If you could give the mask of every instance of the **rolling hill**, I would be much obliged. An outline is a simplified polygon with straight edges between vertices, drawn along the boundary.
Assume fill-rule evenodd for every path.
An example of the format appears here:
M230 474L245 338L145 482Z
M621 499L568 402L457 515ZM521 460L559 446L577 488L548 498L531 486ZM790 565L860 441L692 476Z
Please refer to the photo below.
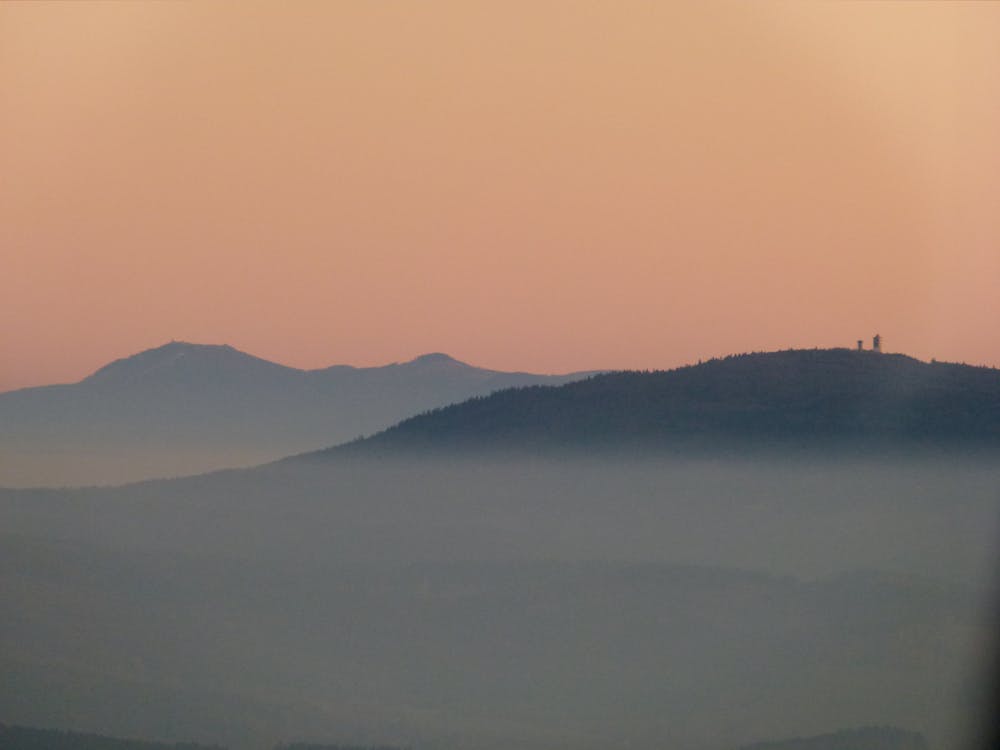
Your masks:
M864 447L871 445L928 446L956 448L1000 446L1000 370L956 364L925 363L903 355L841 349L817 349L735 355L669 371L607 373L558 387L532 387L507 390L422 414L369 438L311 456L316 457L387 450L511 450L675 447L713 451L726 447L772 446L784 449L837 444Z
M24 389L0 394L0 486L108 484L162 476L174 476L233 466L245 466L341 442L381 429L420 411L515 386L564 383L586 374L555 376L500 372L470 366L443 354L428 354L405 363L369 368L339 366L307 371L276 364L225 346L173 342L111 363L78 383Z

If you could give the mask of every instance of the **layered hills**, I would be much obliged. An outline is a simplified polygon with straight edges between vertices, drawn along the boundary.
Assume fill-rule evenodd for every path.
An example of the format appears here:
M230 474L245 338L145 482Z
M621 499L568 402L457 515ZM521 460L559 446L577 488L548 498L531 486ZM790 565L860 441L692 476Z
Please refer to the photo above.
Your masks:
M1000 446L1000 370L981 367L922 361L903 355L841 349L816 349L735 355L669 371L606 373L558 387L532 387L507 390L419 415L372 437L318 455L399 450L598 448L693 448L712 451L730 447L769 446L780 448L887 445L960 448Z
M24 389L0 394L0 486L107 484L259 463L293 453L339 443L384 428L410 415L500 389L539 384L561 384L585 375L551 376L493 371L471 366L439 353L425 355L408 362L367 369L341 365L317 370L300 370L264 360L225 346L173 342L111 363L78 383Z
M293 739L453 750L657 747L722 750L773 737L805 737L781 748L921 748L915 734L829 733L834 727L900 726L925 736L928 748L955 747L986 711L981 669L992 657L1000 461L973 451L846 457L823 449L789 457L787 447L849 445L995 446L999 380L997 371L863 352L816 350L730 357L668 372L607 374L555 387L524 385L426 413L364 440L303 458L177 479L78 489L0 489L0 587L8 616L0 639L0 722L263 750ZM167 404L171 392L272 393L313 378L222 348L190 354L177 348L111 365L79 388L143 404L156 394ZM380 378L411 369L469 375L464 366L440 355L380 371ZM748 457L716 450L723 446L780 446L783 450ZM709 459L676 449L687 444L709 451Z

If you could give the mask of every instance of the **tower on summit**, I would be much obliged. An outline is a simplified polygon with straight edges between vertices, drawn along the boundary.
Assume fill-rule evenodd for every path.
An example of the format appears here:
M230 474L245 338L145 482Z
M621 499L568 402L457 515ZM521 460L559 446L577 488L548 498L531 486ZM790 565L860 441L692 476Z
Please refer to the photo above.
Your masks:
M872 351L880 353L882 351L881 344L881 337L878 333L873 337L872 346Z

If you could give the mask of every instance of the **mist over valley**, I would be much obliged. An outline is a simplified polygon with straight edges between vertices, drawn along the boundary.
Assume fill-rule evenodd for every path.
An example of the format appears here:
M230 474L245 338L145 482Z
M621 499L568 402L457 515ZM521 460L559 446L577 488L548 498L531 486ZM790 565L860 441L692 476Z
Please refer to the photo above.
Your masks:
M644 0L223 3L75 1L0 4L0 750L997 750L1000 746L1000 281L1000 3L648 2Z
M899 726L941 750L974 741L984 709L986 668L997 622L992 607L1000 514L1000 471L993 444L997 372L901 362L917 379L877 385L900 362L832 352L727 359L673 374L606 375L558 388L512 390L420 416L371 439L247 469L107 488L0 490L0 575L9 614L0 635L0 659L11 678L0 695L0 713L11 723L255 749L293 740L435 748L665 747L733 749L753 742L869 726ZM844 363L859 377L817 378L827 356ZM679 411L696 417L706 430L685 446L687 423L668 416ZM859 418L843 415L843 399L860 399ZM647 425L680 426L666 442ZM727 377L724 367L746 368L764 375ZM829 442L829 419L851 439ZM735 427L720 408L749 416ZM715 422L697 414L714 402Z

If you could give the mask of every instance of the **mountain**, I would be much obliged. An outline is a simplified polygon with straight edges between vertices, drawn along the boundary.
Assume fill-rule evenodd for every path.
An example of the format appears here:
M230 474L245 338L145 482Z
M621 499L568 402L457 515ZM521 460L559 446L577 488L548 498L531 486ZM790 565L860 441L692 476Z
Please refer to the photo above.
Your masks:
M470 366L441 353L428 354L404 363L363 369L342 365L307 371L284 366L223 346L173 342L108 364L78 383L24 389L0 394L0 486L105 484L254 464L348 440L384 428L408 416L446 404L516 386L566 383L587 373L558 376L500 372Z
M816 349L735 355L669 371L607 373L557 387L531 387L499 392L417 416L372 437L310 456L401 450L627 448L692 448L710 452L725 448L767 447L800 448L838 444L864 448L870 446L1000 446L1000 371L989 368L921 361L902 355L840 349Z
M993 434L998 373L887 355L816 351L734 357L665 373L619 373L553 388L522 387L436 411L331 454L185 478L81 489L0 489L0 721L27 726L55 726L105 734L221 744L236 750L271 750L279 741L327 742L457 750L652 748L735 748L763 738L816 737L837 727L899 726L921 734L932 748L958 747L970 725L991 710L980 681L998 628L994 605L1000 466L994 455L845 456L829 453L693 456L669 449L638 456L594 449L566 455L540 448L688 440L700 423L709 435L805 443L832 435L930 435L946 444ZM223 348L193 351L176 348L112 365L79 388L109 408L132 399L184 405L184 426L198 407L171 395L195 392L225 403L234 370L247 375L237 393L295 393L292 383L330 376L276 368ZM385 381L409 371L461 376L467 368L441 355L375 371ZM492 449L520 443L533 449L519 456ZM363 381L364 371L336 367L334 372ZM491 449L461 455L462 444Z
M566 455L537 449L518 456L488 450L462 455L447 439L433 456L402 440L394 452L375 439L317 457L169 480L79 489L0 489L0 584L5 612L0 641L0 721L261 750L289 740L464 750L636 747L733 748L765 737L815 737L836 727L900 726L922 734L930 747L957 747L969 725L991 710L980 682L998 626L994 606L1000 466L994 455L843 456L823 451L795 454L691 456L680 450L638 455L592 450ZM651 397L669 373L613 374L566 387L511 390L411 421L416 426L500 400L534 430L552 395L583 393L566 413L631 414L633 421L677 402L707 411L712 398L729 410L757 400L782 413L770 388L786 395L791 413L834 413L811 402L817 369L800 358L829 356L845 365L822 388L834 404L861 398L870 410L881 401L868 392L882 381L880 398L920 404L926 392L942 393L940 415L967 400L988 415L994 372L834 352L734 358L677 371L693 380L679 394ZM118 378L157 377L169 366L153 361ZM531 448L563 444L566 426L555 420L549 443L524 441ZM651 383L647 397L629 399L620 383ZM756 363L757 378L724 373ZM649 432L605 432L646 442ZM454 370L449 360L431 356L429 366Z
M91 386L109 388L181 386L203 388L207 386L231 387L243 383L281 384L301 371L246 354L226 345L200 345L177 341L111 362L80 382Z

